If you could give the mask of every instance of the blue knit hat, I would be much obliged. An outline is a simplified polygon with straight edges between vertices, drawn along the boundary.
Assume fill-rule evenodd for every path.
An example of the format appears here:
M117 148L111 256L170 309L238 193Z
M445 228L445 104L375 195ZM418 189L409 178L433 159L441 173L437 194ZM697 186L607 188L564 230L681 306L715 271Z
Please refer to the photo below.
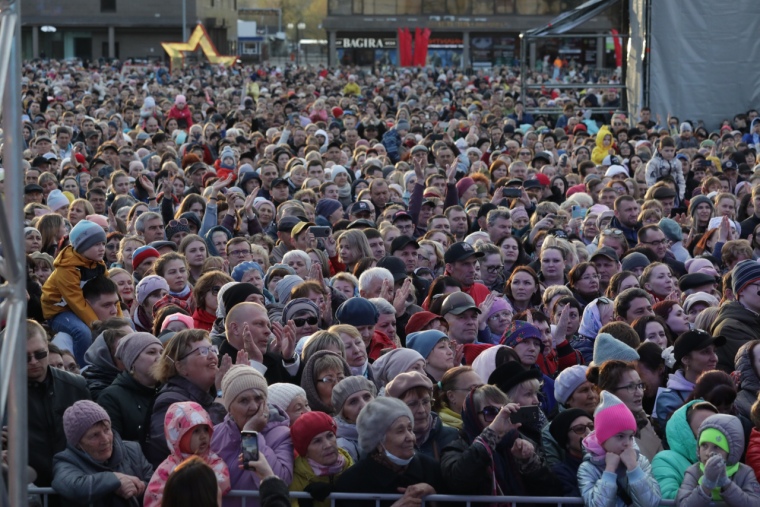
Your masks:
M315 213L320 216L327 218L339 209L342 209L342 204L338 200L326 198L322 198L324 199L320 199L316 206Z
M339 306L336 312L336 318L339 323L351 325L356 327L376 324L378 320L378 311L374 304L368 300L360 297L354 297L347 300Z
M106 234L101 226L87 220L80 220L71 231L69 235L69 240L74 249L77 253L81 253L93 246L97 244L106 242Z
M448 336L444 333L438 330L428 330L424 331L420 331L409 334L406 338L406 347L415 350L426 359L430 354L436 345L443 339L448 339Z
M738 263L732 270L732 287L734 295L737 297L744 288L753 283L760 281L760 263L753 260L745 260Z
M609 334L605 333L600 333L596 338L594 342L593 357L592 365L600 366L605 362L609 360L620 360L625 362L638 361L640 357L636 350Z
M265 275L263 269L257 262L251 261L247 261L239 264L234 268L231 274L232 278L237 282L241 282L244 275L248 272L255 269L255 270L259 271L263 279Z
M502 341L502 344L514 348L514 346L529 339L537 339L541 345L541 351L544 348L541 331L533 325L527 322L518 320L513 322L512 328L507 331Z
M663 232L669 240L675 242L683 240L683 233L681 227L675 220L668 218L663 218L659 221L658 225Z

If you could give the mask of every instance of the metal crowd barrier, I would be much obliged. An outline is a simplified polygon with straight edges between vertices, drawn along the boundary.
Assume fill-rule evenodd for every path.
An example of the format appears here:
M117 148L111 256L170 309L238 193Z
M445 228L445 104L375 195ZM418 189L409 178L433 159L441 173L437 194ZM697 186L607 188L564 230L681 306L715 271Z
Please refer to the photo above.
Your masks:
M514 505L518 503L523 504L554 504L558 507L569 505L584 505L583 499L579 497L539 497L517 496L470 496L448 495L431 495L423 499L423 506L428 502L453 503L464 504L468 507L473 505L486 504ZM403 495L397 494L369 494L347 493L334 493L329 496L331 507L335 507L335 502L340 500L375 501L375 507L380 507L380 501L396 501ZM48 496L58 494L51 488L44 488L30 487L28 490L30 495L41 495L43 507L48 507ZM228 493L227 497L240 497L242 501L242 506L246 507L247 498L259 498L259 491L233 490ZM307 499L311 498L309 494L304 492L290 493L290 497L298 499L302 498ZM675 500L661 500L660 507L670 507L675 505Z

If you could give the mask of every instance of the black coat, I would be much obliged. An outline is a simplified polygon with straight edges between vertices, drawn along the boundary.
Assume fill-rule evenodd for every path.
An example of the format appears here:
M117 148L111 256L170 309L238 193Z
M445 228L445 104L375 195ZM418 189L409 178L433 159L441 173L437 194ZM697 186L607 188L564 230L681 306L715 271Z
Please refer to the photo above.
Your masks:
M407 467L398 473L382 463L372 455L365 457L344 472L339 478L334 489L335 492L348 493L362 493L399 494L398 488L423 483L431 485L439 495L444 492L444 485L439 464L430 457L417 453ZM347 501L337 501L336 505L344 507L371 507L375 505L374 501L360 502L362 501L345 500ZM390 506L394 501L380 502L380 506Z
M267 368L264 376L269 386L275 383L292 383L300 386L300 380L304 365L302 361L296 376L291 376L286 369L280 355L270 352L266 352L263 358L263 365ZM229 355L233 364L235 364L238 350L225 339L219 348L219 359L220 365L224 355Z
M66 447L66 439L63 429L63 415L66 409L79 400L89 400L90 396L85 380L80 376L69 373L63 370L48 367L46 379L41 383L28 381L28 448L29 464L37 473L36 485L42 487L50 487L53 476L53 458L56 453L63 451Z
M103 390L98 399L98 403L103 407L110 416L113 430L119 433L123 440L143 443L147 437L150 421L150 412L158 391L155 387L147 387L139 383L127 371L122 371L110 386Z

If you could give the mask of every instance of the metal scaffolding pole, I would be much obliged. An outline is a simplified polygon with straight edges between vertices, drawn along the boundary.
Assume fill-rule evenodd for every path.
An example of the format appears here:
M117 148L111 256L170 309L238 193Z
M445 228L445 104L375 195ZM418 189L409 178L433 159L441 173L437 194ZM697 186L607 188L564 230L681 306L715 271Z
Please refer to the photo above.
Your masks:
M20 2L16 0L0 0L0 98L3 133L2 165L5 170L5 197L0 199L0 238L4 263L2 275L5 281L0 287L0 297L5 298L2 304L2 312L7 324L0 348L0 421L6 420L6 408L9 431L9 471L7 489L0 475L0 506L27 507L27 475L28 453L26 353L26 270L23 238L24 216L23 211L22 132L20 37Z

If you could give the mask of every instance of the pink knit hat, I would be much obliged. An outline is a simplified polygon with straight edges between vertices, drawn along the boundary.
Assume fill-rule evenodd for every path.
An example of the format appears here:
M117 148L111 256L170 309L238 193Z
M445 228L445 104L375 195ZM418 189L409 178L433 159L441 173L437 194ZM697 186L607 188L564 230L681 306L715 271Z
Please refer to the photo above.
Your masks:
M457 182L456 186L458 193L460 199L466 191L472 186L476 184L473 178L469 177L465 177Z
M105 420L110 422L110 418L107 412L98 404L89 400L79 400L64 411L63 418L64 433L68 444L72 446L77 446L84 435L91 427L100 422Z
M602 444L615 435L624 431L630 430L634 432L637 430L637 425L634 417L632 413L622 401L615 395L607 391L602 391L600 403L594 413L594 427L598 442Z

